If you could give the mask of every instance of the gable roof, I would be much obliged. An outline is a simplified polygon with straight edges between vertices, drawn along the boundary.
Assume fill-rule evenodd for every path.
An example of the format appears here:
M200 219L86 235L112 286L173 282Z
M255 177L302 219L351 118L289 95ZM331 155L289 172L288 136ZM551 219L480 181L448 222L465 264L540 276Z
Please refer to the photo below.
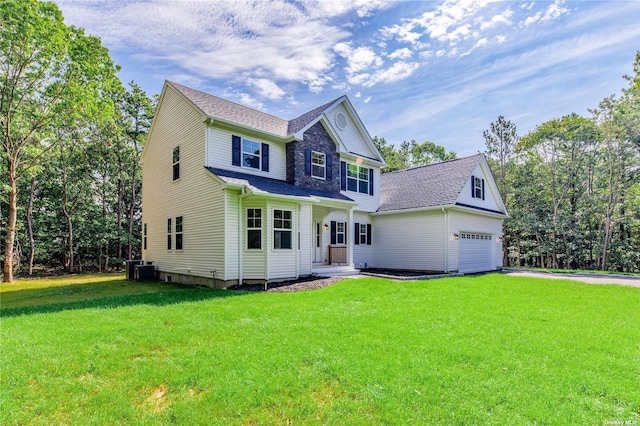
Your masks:
M235 124L248 127L282 137L286 137L290 134L288 131L289 123L288 121L272 115L220 98L179 84L174 82L167 81L167 83L178 91L190 101L207 116L214 117Z
M381 174L380 201L379 212L452 205L456 203L457 198L482 156L481 154L472 156L405 170Z
M342 96L337 98L310 111L305 113L300 116L289 121L289 125L288 130L290 134L294 134L298 132L322 115L323 112L329 108L329 107L343 98Z
M286 140L293 140L300 137L299 133L304 132L309 127L322 119L326 112L342 102L354 118L355 124L375 158L363 152L353 153L352 154L362 155L381 164L385 164L382 157L346 95L341 96L315 108L291 120L286 120L270 114L242 105L221 98L171 81L166 81L165 85L173 88L196 107L202 114L216 121L227 123L254 130ZM340 141L340 137L332 133L333 140Z
M259 194L281 195L288 196L310 198L318 197L342 201L353 202L352 199L340 193L301 187L290 184L284 181L275 179L217 168L206 167L206 169L224 181L228 183L243 185L253 192Z

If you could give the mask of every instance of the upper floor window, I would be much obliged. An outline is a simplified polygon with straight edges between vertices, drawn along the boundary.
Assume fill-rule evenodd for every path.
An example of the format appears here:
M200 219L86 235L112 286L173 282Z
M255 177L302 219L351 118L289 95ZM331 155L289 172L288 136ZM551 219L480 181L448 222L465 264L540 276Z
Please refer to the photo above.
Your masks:
M252 168L266 172L269 172L269 144L257 142L252 140L246 139L236 135L232 135L232 165L235 166Z
M261 144L257 142L243 138L242 143L242 166L256 169L260 169L261 149Z
M485 184L484 179L473 176L471 178L472 188L471 186L472 197L474 198L478 198L484 200L485 198Z
M177 146L173 149L172 161L173 167L173 179L174 181L179 179L180 177L180 148L181 147Z
M147 250L147 239L148 231L147 225L146 222L143 226L143 250Z
M370 176L370 169L365 167L360 166L353 164L347 164L347 190L360 193L369 194Z
M326 155L323 153L312 151L311 162L312 162L311 169L311 175L316 178L325 179L326 177Z
M292 211L284 210L273 210L274 218L274 222L273 226L274 230L274 249L292 249Z
M257 208L248 208L247 211L247 249L261 249L262 235L262 220L261 209Z

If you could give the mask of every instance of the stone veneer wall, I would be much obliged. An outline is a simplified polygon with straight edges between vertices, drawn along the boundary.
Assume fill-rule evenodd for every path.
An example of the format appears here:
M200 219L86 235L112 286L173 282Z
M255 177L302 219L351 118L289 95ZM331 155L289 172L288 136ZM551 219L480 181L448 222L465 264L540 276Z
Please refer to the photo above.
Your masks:
M340 159L339 155L336 151L336 146L334 142L328 134L320 122L318 122L304 133L302 141L296 141L288 143L286 148L287 182L295 185L301 187L334 192L340 192ZM305 174L305 149L324 153L332 158L332 176L331 180L321 180Z

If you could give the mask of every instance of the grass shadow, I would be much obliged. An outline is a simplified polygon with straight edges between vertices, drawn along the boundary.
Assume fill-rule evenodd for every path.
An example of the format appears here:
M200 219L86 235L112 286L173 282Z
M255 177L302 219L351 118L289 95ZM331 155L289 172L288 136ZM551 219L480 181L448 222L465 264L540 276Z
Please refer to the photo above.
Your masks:
M110 309L129 306L142 305L160 306L245 295L249 292L221 290L202 287L195 287L176 285L167 285L163 283L144 283L139 292L135 292L136 283L124 280L115 280L110 282L66 285L49 288L27 289L17 290L13 293L19 293L21 299L32 301L36 299L54 298L54 301L35 304L29 306L5 307L0 302L0 318L84 309ZM122 294L109 295L95 290L100 287L111 287L115 285L130 286L133 292ZM72 297L86 292L83 299L68 301L61 300L60 296L68 296ZM3 293L1 297L6 299L9 293Z

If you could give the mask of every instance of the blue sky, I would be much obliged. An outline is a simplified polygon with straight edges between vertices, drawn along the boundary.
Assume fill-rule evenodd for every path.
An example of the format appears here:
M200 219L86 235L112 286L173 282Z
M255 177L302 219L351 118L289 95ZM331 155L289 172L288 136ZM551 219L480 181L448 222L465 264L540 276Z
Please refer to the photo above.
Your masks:
M630 74L635 53L640 47L640 1L487 1L465 0L425 1L232 1L57 1L67 23L85 28L89 34L100 36L116 62L123 67L120 76L124 83L134 80L150 95L160 92L165 78L284 118L288 120L343 94L347 94L372 136L382 136L396 145L405 140L432 141L465 156L485 149L482 133L501 114L515 123L521 136L547 120L575 112L584 116L606 96L619 93L626 84L621 75Z

